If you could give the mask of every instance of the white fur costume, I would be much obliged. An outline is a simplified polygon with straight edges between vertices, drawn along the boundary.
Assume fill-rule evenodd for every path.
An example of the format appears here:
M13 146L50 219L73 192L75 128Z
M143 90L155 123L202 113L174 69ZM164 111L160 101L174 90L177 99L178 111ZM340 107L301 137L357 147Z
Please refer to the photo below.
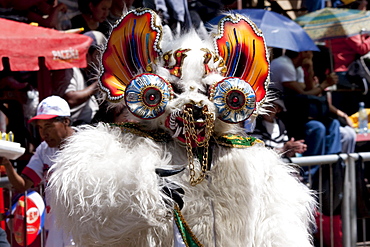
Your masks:
M314 202L311 192L294 177L295 169L281 161L275 152L266 148L256 140L251 139L251 145L239 145L232 143L235 139L245 141L243 130L230 122L244 120L250 113L241 112L238 103L241 96L239 85L232 87L233 96L221 101L228 105L227 110L232 111L238 108L238 114L244 115L241 120L235 112L228 115L215 102L217 97L212 97L213 90L207 95L208 88L220 81L232 82L233 78L222 73L222 58L218 57L212 42L202 41L193 33L171 42L161 41L161 52L175 51L180 48L185 50L186 55L180 62L180 75L171 61L166 65L165 58L150 62L151 67L145 73L154 72L174 87L174 95L151 112L136 111L138 105L125 98L126 103L132 113L130 119L139 123L140 127L123 125L116 127L101 123L96 127L86 127L72 136L59 155L56 164L52 167L48 190L52 192L52 209L57 213L60 224L72 232L75 242L80 246L123 246L127 247L162 246L189 246L253 246L257 247L268 246L300 247L311 246L312 214ZM173 191L181 187L183 191L182 223L187 224L194 244L182 239L173 240L178 228L174 219L174 208L179 202L163 192L163 187ZM160 26L151 10L134 10L124 17L120 24L148 15L154 27ZM202 107L203 112L198 119L195 113L190 115L194 121L193 125L187 123L185 110L191 108L196 111L195 105ZM123 97L115 95L106 83L103 73L101 87L108 95L108 99L116 101ZM265 97L256 96L256 104L252 111L260 110ZM144 95L148 90L147 86L142 92L141 101L155 99L157 90L144 99ZM267 87L268 76L253 91ZM192 128L196 130L194 139L185 138ZM192 186L189 181L192 173L199 180ZM139 68L130 79L144 71L144 65ZM177 174L165 176L162 172L176 170ZM211 54L215 59L205 62L205 54ZM141 83L146 79L145 75L137 80ZM103 57L104 73L108 71ZM232 17L241 22L245 17ZM164 99L165 89L159 89ZM256 62L247 62L257 68ZM197 151L202 158L197 158ZM257 71L252 69L248 74ZM223 137L228 134L227 141Z

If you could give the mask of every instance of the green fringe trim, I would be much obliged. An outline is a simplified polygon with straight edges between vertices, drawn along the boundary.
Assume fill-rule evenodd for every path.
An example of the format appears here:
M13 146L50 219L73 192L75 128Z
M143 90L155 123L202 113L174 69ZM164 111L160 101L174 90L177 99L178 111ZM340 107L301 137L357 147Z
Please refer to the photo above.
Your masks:
M232 135L230 134L228 135L221 136L217 138L216 139L216 143L220 145L237 148L243 148L250 147L256 144L259 144L264 145L264 142L254 137L249 136L247 137L240 136L236 135Z
M186 222L182 214L181 215L181 211L177 205L176 205L174 209L174 218L177 226L184 242L187 247L201 247L203 246L195 236Z

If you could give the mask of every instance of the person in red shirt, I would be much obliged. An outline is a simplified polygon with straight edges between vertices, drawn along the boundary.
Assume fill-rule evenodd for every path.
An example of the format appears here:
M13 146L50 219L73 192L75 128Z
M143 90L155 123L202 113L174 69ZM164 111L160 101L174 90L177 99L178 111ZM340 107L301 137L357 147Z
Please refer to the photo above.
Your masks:
M367 54L370 50L370 39L368 35L360 34L349 37L341 38L334 39L327 41L328 46L330 46L334 57L334 72L347 72L349 65L356 59L358 55L363 55Z
M348 37L338 38L326 41L326 46L332 51L334 63L333 66L334 71L338 76L338 88L351 88L353 89L359 86L356 82L356 78L347 76L347 72L349 67L352 62L356 60L360 56L362 56L370 52L370 39L368 34L361 33ZM363 0L358 1L352 1L346 5L341 7L346 8L361 10L366 11L368 2ZM362 80L358 82L362 86Z

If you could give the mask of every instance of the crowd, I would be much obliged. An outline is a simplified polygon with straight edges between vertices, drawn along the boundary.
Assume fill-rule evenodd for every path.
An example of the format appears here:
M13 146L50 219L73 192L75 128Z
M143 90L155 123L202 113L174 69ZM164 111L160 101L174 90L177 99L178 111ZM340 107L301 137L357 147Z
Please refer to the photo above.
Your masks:
M266 143L286 157L349 153L355 152L356 143L356 134L352 120L347 116L354 113L350 108L340 109L333 104L331 89L335 86L339 89L352 90L356 89L363 90L362 83L370 83L361 78L350 76L349 71L350 64L357 58L370 52L370 40L369 35L360 33L351 37L333 39L319 46L320 52L307 51L297 52L287 50L272 58L270 78L272 85L279 93L275 95L275 99L272 104L270 117L260 116L257 122L256 128L251 134L263 139ZM333 226L334 246L342 246L341 219L340 212L322 213L319 217L325 222L329 221L329 217L332 216ZM340 5L336 0L337 7L365 10L367 9L367 1L346 1ZM303 179L310 177L317 177L319 166L315 166L301 172ZM331 246L329 234L325 234L326 230L324 229L323 241L326 246ZM366 95L362 95L359 101L366 100ZM331 72L330 63L332 63L334 70ZM352 109L358 109L358 105L354 105ZM322 179L329 179L329 176ZM312 1L311 3L322 1Z
M99 66L98 55L101 48L105 43L113 26L127 10L136 7L149 7L157 10L166 25L176 33L194 26L200 35L207 32L203 24L218 15L220 10L235 3L231 0L217 1L213 0L193 1L168 1L159 6L157 1L109 0L61 0L57 1L33 0L0 0L0 17L25 22L36 22L41 26L62 30L83 28L82 34L89 36L93 41L87 55L88 67L52 71L53 95L40 103L38 108L28 109L25 116L36 123L38 131L34 138L40 137L43 141L35 150L29 149L34 154L23 171L20 177L7 159L2 158L0 163L6 167L9 179L17 190L22 191L38 184L45 179L44 165L52 166L51 158L65 138L73 134L76 129L72 126L95 123L99 121L112 122L122 118L122 112L109 109L105 102L100 101L98 91L96 67ZM271 69L271 84L269 89L271 100L267 108L268 114L257 116L256 127L248 133L261 139L269 146L286 157L347 153L354 152L356 135L353 125L348 116L353 113L340 109L333 104L330 89L334 84L344 88L353 88L357 85L348 79L346 73L351 62L359 55L364 55L370 51L370 37L360 34L355 36L331 41L331 50L334 60L334 72L328 67L322 66L323 54L328 58L331 54L327 52L325 45L320 46L321 52L304 51L296 52L288 50L282 51L280 57L272 54ZM37 91L37 87L32 79L34 74L25 72L15 73L5 70L0 72L0 89ZM333 1L333 6L360 9L367 9L366 1L338 1ZM306 1L309 12L324 6L322 1ZM54 105L61 107L56 111L49 110ZM315 173L315 168L305 172ZM66 236L59 236L62 240Z

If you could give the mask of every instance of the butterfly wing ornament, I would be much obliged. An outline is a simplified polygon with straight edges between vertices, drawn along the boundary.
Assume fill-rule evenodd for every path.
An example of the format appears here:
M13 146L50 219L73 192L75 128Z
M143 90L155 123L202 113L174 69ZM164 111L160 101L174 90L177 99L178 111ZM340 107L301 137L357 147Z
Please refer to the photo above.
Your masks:
M227 15L221 19L218 25L218 33L214 35L215 48L218 53L223 59L227 68L224 72L224 76L229 77L237 77L247 82L252 88L254 92L257 111L264 101L266 96L266 92L269 81L269 67L268 52L266 47L264 38L261 31L257 28L255 24L245 17L240 15ZM247 105L249 109L253 102L249 101ZM246 94L246 98L250 98L250 96Z
M137 9L129 12L121 22L114 28L108 41L107 46L102 58L102 71L100 83L100 88L107 93L107 100L115 102L123 99L126 87L134 77L140 73L147 72L152 72L152 65L159 55L161 54L160 43L162 35L162 27L159 19L153 10L147 9Z

